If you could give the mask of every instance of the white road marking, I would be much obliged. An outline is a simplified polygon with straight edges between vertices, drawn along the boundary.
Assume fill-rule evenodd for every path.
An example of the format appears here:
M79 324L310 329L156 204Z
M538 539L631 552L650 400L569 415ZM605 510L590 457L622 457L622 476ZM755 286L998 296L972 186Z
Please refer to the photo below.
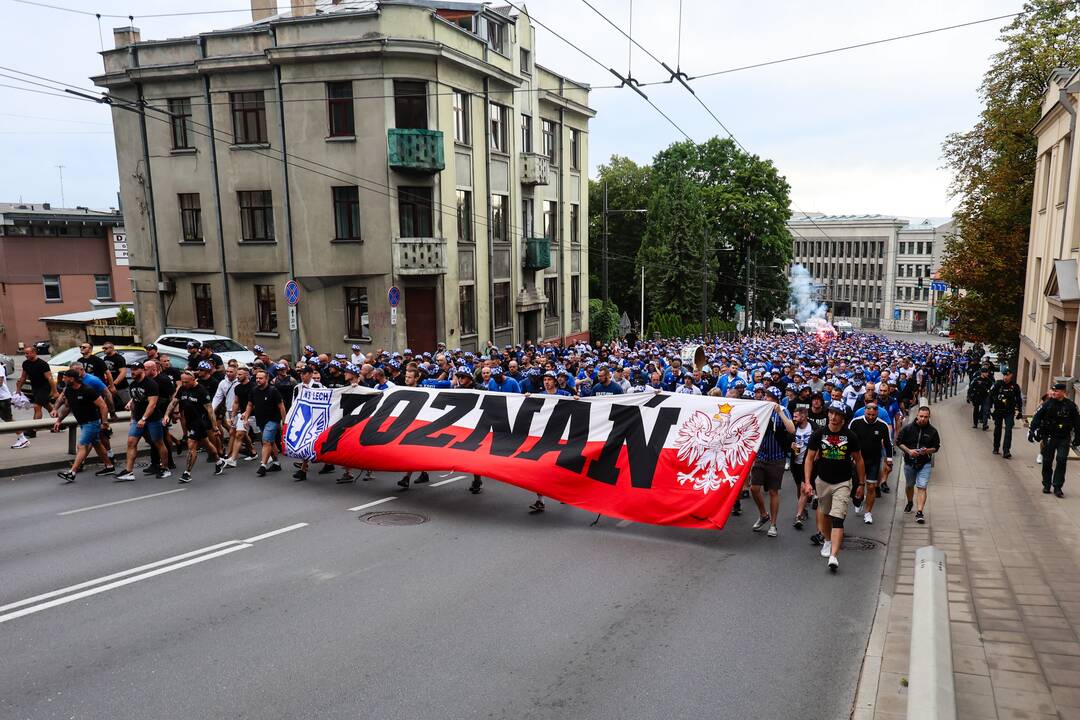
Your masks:
M445 480L430 484L429 487L433 488L460 480L465 478L464 474Z
M198 556L173 565L169 565L147 572L83 591L9 613L0 616L0 623L6 622L64 604L76 601L81 599L180 569L244 549L252 547L252 544L234 544L229 547L224 548L212 553Z
M633 521L626 520L622 520L616 524L616 527L620 528L624 528L629 526L633 524Z
M136 497L82 508L56 513L60 516L65 516L128 503L147 499L185 491L188 488L180 488Z
M253 543L300 528L305 527L309 524L307 523L296 523L296 524L245 539L241 542L248 543Z
M184 560L193 556L211 552L222 548L240 544L236 539L202 548L130 569L87 581L5 605L0 606L0 612L28 605L71 592L149 570L172 563Z
M391 496L378 500L354 507L348 509L349 512L357 511L361 510L378 505L397 499L395 496Z

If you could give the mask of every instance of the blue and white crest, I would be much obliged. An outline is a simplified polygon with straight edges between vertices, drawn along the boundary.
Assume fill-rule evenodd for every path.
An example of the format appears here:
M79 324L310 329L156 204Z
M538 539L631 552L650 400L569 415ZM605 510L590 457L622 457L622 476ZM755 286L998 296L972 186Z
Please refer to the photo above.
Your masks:
M288 415L284 445L285 455L304 460L315 460L314 442L329 425L333 400L333 393L332 389L302 387Z

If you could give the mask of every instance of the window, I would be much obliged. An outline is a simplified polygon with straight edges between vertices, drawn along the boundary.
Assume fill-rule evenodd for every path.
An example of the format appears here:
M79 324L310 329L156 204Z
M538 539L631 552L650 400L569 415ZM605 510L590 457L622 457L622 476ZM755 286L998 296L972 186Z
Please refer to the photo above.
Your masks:
M472 211L471 192L466 190L458 190L457 191L457 216L458 238L458 243L466 243L473 242L472 224Z
M550 240L557 241L557 209L558 205L557 201L543 201L543 235Z
M464 144L470 144L469 102L469 98L468 94L460 91L453 91L452 103L454 119L454 138L456 142Z
M490 121L491 149L501 152L509 152L509 141L508 134L509 112L508 108L494 103L490 103L489 107Z
M570 157L569 159L571 170L580 170L580 132L575 129L571 129L570 134Z
M276 307L276 295L273 285L255 285L257 317L257 332L266 333L276 333L278 325Z
M501 54L505 55L506 26L489 18L477 18L481 25L481 37L487 40L488 44L492 50Z
M349 338L360 338L365 339L370 336L370 332L368 308L368 298L366 287L344 287L345 299L346 333Z
M355 135L355 125L352 83L348 80L338 82L330 82L326 84L328 104L329 132L329 137L346 137Z
M238 199L240 208L242 237L242 241L274 241L274 227L271 191L238 191Z
M571 278L571 309L573 314L580 314L581 310L580 297L580 275L573 275Z
M527 75L531 75L531 53L528 49L520 48L520 73Z
M552 164L557 164L557 160L556 153L557 153L555 132L556 124L548 120L542 120L542 151Z
M192 147L188 131L191 115L191 106L189 98L168 99L168 109L170 116L170 123L173 149L188 149Z
M459 300L460 334L464 336L476 334L476 310L475 285L471 284L463 284L459 286Z
M400 187L398 192L399 204L399 225L400 237L407 238L425 238L433 236L433 224L432 191L431 187Z
M200 195L196 193L178 194L178 200L181 216L182 242L203 242L203 236L201 222L201 212Z
M492 210L491 226L492 238L494 242L510 242L509 229L509 199L505 196L496 194L491 196Z
M510 289L511 283L507 281L505 282L496 282L493 287L494 293L494 319L496 328L505 328L510 326L511 306Z
M394 81L395 103L395 126L400 129L427 129L427 84L422 81Z
M109 275L94 275L95 293L96 300L112 300L112 294L111 279Z
M544 291L547 298L546 313L547 319L553 319L558 317L559 313L559 287L558 276L553 276L544 278Z
M46 302L62 302L62 297L60 279L60 275L45 275L43 279L45 298Z
M214 325L213 311L211 297L211 285L202 283L192 283L193 292L195 324L198 329L213 329Z
M264 95L262 91L238 92L229 94L232 112L234 143L239 144L267 144L266 112L264 100Z
M359 196L358 187L354 186L332 187L332 192L335 227L335 240L357 240L361 239L360 219Z
M522 236L527 239L532 237L534 220L534 202L533 198L522 198Z
M521 151L527 153L531 153L533 149L532 136L532 119L531 115L521 114Z

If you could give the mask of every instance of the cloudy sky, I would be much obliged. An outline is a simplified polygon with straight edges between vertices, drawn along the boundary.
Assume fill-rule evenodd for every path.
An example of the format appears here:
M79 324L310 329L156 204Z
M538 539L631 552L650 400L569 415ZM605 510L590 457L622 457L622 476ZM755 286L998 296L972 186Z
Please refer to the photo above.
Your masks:
M940 145L946 134L972 126L980 108L977 90L1005 20L842 53L694 80L698 94L748 150L774 161L790 183L797 209L833 213L886 213L907 216L947 216L953 206L947 192L949 176L941 167ZM739 0L683 0L681 67L690 76L907 33L1017 12L1021 0L883 0L871 3L860 0L743 2ZM105 208L116 205L117 179L109 112L91 103L20 91L0 86L0 201L61 202L58 164L63 166L65 204ZM100 42L111 48L111 27L127 24L126 19L103 18L99 27L96 18L0 0L5 39L0 52L0 65L91 89L88 77L101 71ZM617 153L644 162L682 135L629 89L595 89L591 104L599 112L591 127L591 168ZM639 50L628 59L628 42L580 0L533 0L526 4L533 16L611 67L645 82L664 79L665 71ZM162 39L245 23L248 0L48 0L53 4L106 15L235 9L239 12L135 19L144 39ZM633 37L671 66L676 62L679 0L637 1L633 9ZM650 98L696 141L724 132L681 86L661 85L645 89ZM612 84L613 76L538 26L538 63L596 86ZM630 0L589 0L625 30L630 20ZM0 76L0 85L31 86Z

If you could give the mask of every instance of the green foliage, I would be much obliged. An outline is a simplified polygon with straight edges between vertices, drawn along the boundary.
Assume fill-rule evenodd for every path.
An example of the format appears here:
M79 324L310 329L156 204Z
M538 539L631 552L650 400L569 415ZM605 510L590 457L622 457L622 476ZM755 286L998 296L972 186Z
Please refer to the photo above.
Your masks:
M675 313L660 313L652 316L648 324L648 334L658 333L662 338L693 337L700 336L702 329L700 320L685 320ZM735 323L710 316L707 321L708 335L717 335L735 330Z
M617 307L610 301L605 305L601 299L589 299L589 325L590 337L593 342L600 341L605 343L617 337L621 315Z
M979 91L985 105L976 124L971 130L950 135L942 145L947 167L953 171L952 193L959 198L956 235L946 239L941 277L964 293L947 296L940 301L938 310L948 318L959 339L984 342L996 348L1015 350L1018 341L1023 302L1037 147L1032 129L1039 120L1049 75L1055 68L1080 66L1080 24L1074 3L1062 3L1055 0L1031 0L1000 35L1005 48L994 56Z
M135 326L136 322L135 314L132 310L125 307L120 307L114 320L114 324L124 326Z
M638 298L639 286L635 281L636 259L645 227L645 213L627 211L647 209L650 192L649 182L650 170L649 165L640 165L625 157L613 155L607 164L600 166L597 180L591 180L589 186L589 297L602 298L601 271L603 255L603 198L605 181L608 189L608 256L609 298L617 307L632 308L635 316L640 305Z

